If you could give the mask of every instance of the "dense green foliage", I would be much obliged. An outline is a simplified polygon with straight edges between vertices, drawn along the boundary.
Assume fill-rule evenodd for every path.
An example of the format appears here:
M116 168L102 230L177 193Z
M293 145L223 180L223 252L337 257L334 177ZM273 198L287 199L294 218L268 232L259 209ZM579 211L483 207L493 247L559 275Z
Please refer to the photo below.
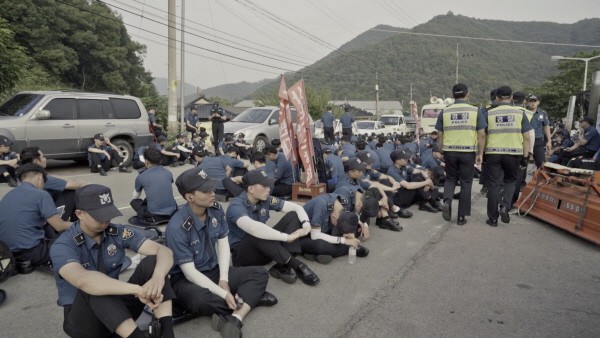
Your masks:
M17 44L14 39L14 34L5 20L0 18L0 61L2 64L0 68L0 93L2 93L13 89L22 77L26 66L30 61L24 51L24 48Z
M325 111L331 99L331 93L327 90L318 90L305 84L305 88L308 108L309 112L314 119L319 118L321 114ZM278 90L263 91L257 94L254 101L257 106L279 106L280 98L279 100ZM287 87L291 86L286 80Z
M343 46L337 51L298 72L286 75L286 81L290 84L303 77L307 85L319 90L329 90L333 100L375 100L375 73L379 78L380 100L396 100L409 102L411 82L414 96L420 106L428 102L430 95L448 97L455 80L457 58L456 50L459 43L459 81L468 84L471 92L471 102L478 103L488 101L490 89L506 84L517 90L540 86L547 77L555 73L555 64L550 59L551 55L571 55L579 51L589 51L594 48L504 42L402 34L370 30ZM475 19L449 13L435 18L408 31L413 32L526 41L600 45L600 19L586 19L574 24L560 24L544 22L513 22ZM259 97L261 93L273 91L279 83L274 81L257 92L254 97ZM389 26L380 26L375 29L391 30Z
M28 67L21 67L22 73L28 73L26 77L10 77L15 84L15 90L68 88L88 91L111 92L143 96L152 92L147 86L151 81L151 75L143 68L142 59L145 52L145 47L131 40L120 18L101 2L92 0L0 0L0 17L6 20L14 33L14 40L33 61ZM6 62L3 56L2 63Z

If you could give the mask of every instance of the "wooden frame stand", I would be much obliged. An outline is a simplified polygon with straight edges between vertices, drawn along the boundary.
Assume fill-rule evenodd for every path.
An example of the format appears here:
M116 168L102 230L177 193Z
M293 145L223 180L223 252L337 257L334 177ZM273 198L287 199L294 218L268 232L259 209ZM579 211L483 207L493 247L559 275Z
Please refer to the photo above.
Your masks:
M311 198L315 197L321 194L327 193L327 184L323 183L314 184L308 187L307 188L305 183L293 183L292 188L292 200L297 200L299 196L303 196Z

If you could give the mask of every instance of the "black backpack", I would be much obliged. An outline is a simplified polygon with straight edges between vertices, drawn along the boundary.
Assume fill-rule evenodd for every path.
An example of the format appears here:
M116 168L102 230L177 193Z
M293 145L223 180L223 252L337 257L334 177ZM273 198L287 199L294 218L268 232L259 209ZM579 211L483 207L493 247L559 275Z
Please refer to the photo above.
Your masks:
M9 247L4 243L0 241L0 283L4 281L14 274L16 267L16 261Z

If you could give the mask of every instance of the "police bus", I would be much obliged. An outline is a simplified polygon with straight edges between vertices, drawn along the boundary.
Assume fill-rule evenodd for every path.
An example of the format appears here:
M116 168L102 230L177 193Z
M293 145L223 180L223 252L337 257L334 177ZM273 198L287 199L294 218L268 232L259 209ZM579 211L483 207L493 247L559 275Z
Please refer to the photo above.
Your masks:
M438 116L443 109L454 102L454 100L450 98L443 99L435 97L430 97L430 104L422 105L420 117L421 130L420 133L421 135L430 133L435 130L435 126L437 121Z

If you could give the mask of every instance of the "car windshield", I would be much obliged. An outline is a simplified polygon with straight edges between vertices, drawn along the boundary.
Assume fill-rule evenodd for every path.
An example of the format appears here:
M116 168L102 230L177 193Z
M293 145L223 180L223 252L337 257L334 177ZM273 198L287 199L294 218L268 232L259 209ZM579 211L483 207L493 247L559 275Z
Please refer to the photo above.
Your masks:
M238 115L230 121L234 122L257 123L261 123L265 121L270 114L272 110L270 109L258 109L252 108L245 111Z
M32 107L36 104L42 99L43 95L37 94L17 94L6 102L0 107L0 116L22 116L28 113Z
M441 111L441 109L424 109L422 112L422 118L437 118L439 114Z
M397 125L398 123L399 118L397 117L380 117L380 121L384 123L386 125Z
M360 129L371 129L369 130L375 129L375 123L373 122L361 121L363 122L357 122L357 128Z

